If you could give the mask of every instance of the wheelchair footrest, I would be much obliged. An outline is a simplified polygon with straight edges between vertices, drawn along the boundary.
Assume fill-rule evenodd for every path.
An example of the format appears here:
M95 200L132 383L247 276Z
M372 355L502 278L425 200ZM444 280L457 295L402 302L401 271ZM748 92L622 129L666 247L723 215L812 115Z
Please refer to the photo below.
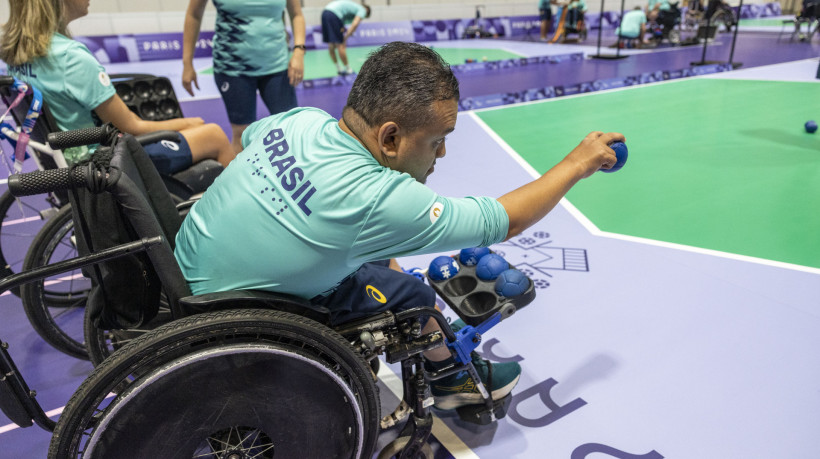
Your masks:
M508 395L500 399L493 401L493 406L492 413L487 408L485 404L466 405L456 409L458 415L462 421L480 425L485 425L490 424L495 420L501 419L505 417L512 400L512 395ZM493 420L493 412L495 416Z

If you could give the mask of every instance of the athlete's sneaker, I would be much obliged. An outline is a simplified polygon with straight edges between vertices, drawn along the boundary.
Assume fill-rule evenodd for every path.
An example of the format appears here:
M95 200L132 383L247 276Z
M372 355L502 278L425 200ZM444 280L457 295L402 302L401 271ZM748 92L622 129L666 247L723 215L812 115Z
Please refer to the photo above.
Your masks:
M462 371L453 375L431 382L431 391L435 401L435 407L444 410L451 410L465 405L482 404L484 400L475 383L467 371ZM486 389L490 391L494 400L500 399L508 395L519 381L521 373L520 365L516 362L500 363L492 363L481 358L476 352L471 353L473 364Z

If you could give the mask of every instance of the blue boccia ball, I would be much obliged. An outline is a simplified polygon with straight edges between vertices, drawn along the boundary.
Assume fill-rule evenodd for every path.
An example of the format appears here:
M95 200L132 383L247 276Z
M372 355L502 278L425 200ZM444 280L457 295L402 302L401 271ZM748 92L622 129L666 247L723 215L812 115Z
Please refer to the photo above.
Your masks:
M810 133L814 133L818 130L818 125L814 120L810 120L805 123L805 128L806 132Z
M495 283L495 290L498 295L509 298L523 294L529 287L530 283L529 278L520 271L516 269L508 269L500 273Z
M447 256L439 256L432 260L429 266L428 275L432 280L441 281L448 279L456 275L459 270L459 266L457 262L454 258Z
M459 254L459 259L462 264L468 266L472 266L476 265L481 258L486 255L490 253L490 249L485 247L473 247L467 248L461 250Z
M617 141L610 144L610 148L612 148L616 155L617 160L615 165L609 169L599 169L603 172L611 173L620 170L625 164L627 160L628 156L628 150L626 146L623 142Z
M481 280L488 281L495 280L501 272L509 269L509 265L505 259L499 255L491 253L491 254L486 255L479 260L476 266L476 274Z

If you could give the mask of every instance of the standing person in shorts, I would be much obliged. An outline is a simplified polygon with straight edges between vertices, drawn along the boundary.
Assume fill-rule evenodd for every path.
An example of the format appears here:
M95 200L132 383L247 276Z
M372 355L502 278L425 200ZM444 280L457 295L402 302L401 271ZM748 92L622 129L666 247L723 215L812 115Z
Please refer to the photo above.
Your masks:
M295 88L302 80L304 73L305 37L305 22L299 0L259 0L251 2L244 0L213 0L217 13L215 32L213 40L213 58L214 78L225 105L232 130L232 144L237 154L241 149L241 137L246 127L257 119L257 91L271 114L284 112L298 106ZM193 65L194 52L200 32L203 15L208 0L190 0L185 19L183 39L183 68L182 85L193 96L192 82L199 90L196 71ZM284 11L287 10L293 30L293 53L289 51L288 37L284 21Z
M363 19L370 17L371 10L369 6L358 4L350 0L335 0L326 5L321 17L323 41L328 44L328 49L331 59L336 66L339 75L348 75L353 73L348 61L346 50L346 42L353 34ZM346 30L345 25L351 26ZM338 60L336 54L338 49Z
M222 129L217 124L205 124L201 118L180 118L161 121L145 121L130 110L118 95L107 73L86 46L70 38L67 26L73 20L88 15L89 0L9 0L9 21L5 24L0 42L0 58L8 64L9 74L39 89L60 129L69 130L93 127L101 123L111 123L122 132L138 135L160 130L174 130L181 134L178 142L161 141L144 147L162 174L171 174L188 168L191 164L204 159L216 159L225 167L236 155ZM70 163L86 159L93 151L86 147L77 147L62 151Z

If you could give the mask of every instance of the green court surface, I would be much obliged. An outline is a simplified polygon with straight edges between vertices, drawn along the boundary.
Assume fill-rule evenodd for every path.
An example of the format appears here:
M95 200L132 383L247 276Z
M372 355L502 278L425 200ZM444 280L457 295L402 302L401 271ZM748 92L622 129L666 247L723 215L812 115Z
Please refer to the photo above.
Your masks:
M753 26L757 27L762 26L773 26L782 27L784 19L782 18L772 18L768 19L741 19L739 23L741 27L748 26Z
M524 56L500 49L441 48L433 46L433 49L439 53L445 61L451 65L464 64L467 59L479 61L486 59L490 61L519 58ZM304 62L305 66L304 80L337 76L337 70L330 58L328 50L311 50L306 53ZM349 63L354 72L358 72L370 52L378 47L347 47L347 54ZM202 74L212 74L212 67L200 72Z
M601 230L806 266L820 268L820 134L806 134L803 125L808 119L820 119L820 84L697 78L535 103L481 112L477 114L537 171L544 173L576 146L592 130L621 132L626 136L630 159L622 170L611 174L597 173L575 186L566 197Z

